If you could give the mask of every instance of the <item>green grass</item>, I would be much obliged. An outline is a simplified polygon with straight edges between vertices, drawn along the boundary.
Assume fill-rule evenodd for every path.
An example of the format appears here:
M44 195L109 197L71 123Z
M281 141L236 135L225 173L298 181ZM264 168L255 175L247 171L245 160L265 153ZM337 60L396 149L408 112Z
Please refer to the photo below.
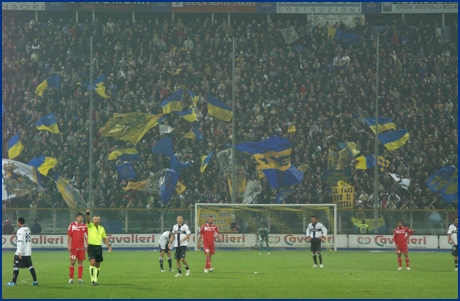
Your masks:
M186 254L191 270L190 277L174 278L171 272L160 273L158 259L160 253L149 251L114 251L110 253L105 251L99 279L99 287L91 287L87 261L84 262L84 284L68 284L69 253L64 251L34 252L32 257L39 281L39 287L30 287L32 279L28 269L20 269L17 287L5 287L6 282L11 281L13 252L3 252L2 265L2 297L23 299L38 298L150 298L264 298L367 298L458 298L458 274L454 272L453 257L448 253L410 253L411 271L397 271L397 261L395 252L343 251L335 252L323 252L324 268L312 268L313 261L309 251L273 251L268 256L265 252L261 255L256 251L216 251L212 261L215 272L206 274L202 273L205 264L204 253L191 251ZM172 269L176 270L174 261Z

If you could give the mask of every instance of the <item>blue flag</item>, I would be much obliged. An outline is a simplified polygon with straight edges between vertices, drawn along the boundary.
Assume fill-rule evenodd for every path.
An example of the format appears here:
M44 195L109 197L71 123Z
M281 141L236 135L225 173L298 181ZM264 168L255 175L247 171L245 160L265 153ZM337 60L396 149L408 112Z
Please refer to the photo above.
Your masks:
M190 162L188 161L184 163L180 162L179 161L176 156L176 155L173 154L171 157L170 161L171 169L175 170L176 171L180 174L181 172L190 166Z
M281 204L283 200L287 198L289 196L295 193L297 191L293 189L281 189L278 194L276 198L276 202L277 204Z
M117 170L120 175L120 177L122 180L134 178L136 175L130 163L125 163L121 165L116 167Z
M444 202L448 203L452 203L453 201L458 199L458 170L453 166L447 166L431 174L427 182L427 186L431 191L440 193Z
M173 151L172 141L171 137L164 137L157 141L157 143L153 146L152 150L152 154L153 153L159 154L167 156L172 156L174 152Z
M177 183L179 178L179 173L174 170L170 169L167 169L164 178L164 179L159 180L161 181L160 186L160 196L163 203L168 203L171 198L176 188Z

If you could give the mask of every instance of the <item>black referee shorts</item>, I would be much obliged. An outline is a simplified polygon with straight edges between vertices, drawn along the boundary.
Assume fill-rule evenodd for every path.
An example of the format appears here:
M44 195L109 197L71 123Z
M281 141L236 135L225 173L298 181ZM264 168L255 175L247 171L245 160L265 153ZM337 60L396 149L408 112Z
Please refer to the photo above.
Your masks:
M32 261L31 256L22 256L22 259L19 259L18 255L15 255L14 258L14 262L13 267L16 268L28 268L32 266Z
M97 262L103 262L102 250L102 246L94 245L88 245L88 248L87 252L89 260L95 259L94 260Z
M183 257L185 260L186 254L187 246L179 246L181 247L176 247L175 250L175 259L178 260L182 259Z
M321 239L317 238L312 238L311 243L311 251L314 252L321 251Z
M452 248L452 255L456 257L457 255L458 257L458 245L453 245Z

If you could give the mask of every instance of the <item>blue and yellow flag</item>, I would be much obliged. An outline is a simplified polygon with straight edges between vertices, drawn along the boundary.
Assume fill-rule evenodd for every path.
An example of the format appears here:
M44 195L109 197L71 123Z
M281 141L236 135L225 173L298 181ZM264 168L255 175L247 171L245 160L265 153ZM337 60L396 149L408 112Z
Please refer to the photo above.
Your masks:
M148 179L144 180L136 182L128 182L128 186L121 188L126 191L128 190L145 191L146 191L149 186L150 183Z
M162 114L154 115L143 113L129 113L123 114L115 113L113 117L107 121L107 123L100 130L101 135L107 137L107 136L112 137L119 140L125 140L130 142L131 144L136 145L144 135L147 131L158 124L158 120L163 116Z
M42 96L43 92L44 91L49 88L52 88L61 89L60 76L57 74L47 79L37 86L35 93L36 94L39 96Z
M374 155L369 155L365 156L360 156L356 158L356 169L368 169L375 166L376 164Z
M195 112L194 108L190 108L189 110L185 111L175 111L174 113L178 115L186 120L190 122L193 122L197 120L197 116Z
M195 141L203 140L203 136L199 130L198 126L195 127L187 133L185 134L183 138L194 139L195 139Z
M447 166L430 175L430 177L427 182L427 186L431 191L440 193L444 202L451 203L458 199L458 169L453 166Z
M210 161L211 161L214 151L212 151L206 156L201 156L201 159L202 163L200 168L200 172L203 173L204 173L205 170Z
M297 192L297 191L293 189L288 188L286 189L281 189L277 195L276 198L276 202L277 204L281 204L286 198L293 194Z
M384 218L379 216L378 221L378 233L384 233L384 234L388 233ZM374 226L374 219L372 218L367 218L365 219L367 226L368 224L368 234L375 234L376 232ZM358 233L359 227L362 223L362 218L359 218L351 217L351 220L354 226L354 233Z
M38 130L46 130L52 133L56 134L60 133L54 114L55 113L51 113L49 114L44 116L39 119L35 124Z
M391 129L396 131L396 126L392 121L394 120L391 118L383 117L379 117L378 120L378 130L379 134L383 132L387 131ZM374 132L375 135L376 131L376 126L375 117L372 117L368 118L364 118L365 122L369 125L370 129Z
M56 182L56 185L63 198L69 207L69 208L73 209L77 209L78 207L82 208L86 208L86 204L77 189L76 189L69 184L65 179L61 177L56 173L55 174L54 178Z
M18 139L20 138L19 133L16 133L8 142L8 158L11 159L15 158L16 157L21 153L24 148L24 146L20 140Z
M48 171L53 168L58 164L57 160L53 158L43 156L39 156L31 160L28 164L29 165L35 167L40 173L41 174L46 176L48 175Z
M199 96L197 96L189 90L188 91L188 92L191 98L192 98L192 102L193 106L192 104L193 107L197 107L197 103L198 103Z
M174 93L165 99L160 105L161 106L163 110L163 114L167 114L172 112L175 111L182 111L182 104L183 90L179 90Z
M179 173L174 170L170 169L167 169L164 178L160 184L160 197L163 203L167 203L171 199L172 195L176 189L176 187L179 177Z
M178 195L179 195L186 190L187 187L179 180L178 179L175 190L177 194Z
M157 141L157 143L153 146L152 150L152 154L153 153L159 154L167 156L171 156L174 154L173 150L172 141L171 137L168 137L166 136Z
M336 34L337 29L334 27L329 25L327 26L328 32L328 38L330 39L334 39Z
M106 95L105 91L106 89L104 85L105 76L103 74L97 78L94 82L93 84L89 84L87 88L88 91L93 90L97 93L102 97L104 98L108 98L110 97Z
M239 144L235 147L238 151L250 153L256 161L257 166L259 170L262 170L269 183L272 188L289 187L302 181L303 177L303 173L293 166L291 166L290 160L290 156L292 149L290 142L286 139L275 136L261 142L248 142Z
M348 148L348 153L349 157L354 157L360 153L359 149L358 151L356 143L352 142L338 142L338 144L342 150L346 148Z
M120 175L120 178L121 180L134 178L136 175L136 174L130 163L124 163L116 167L116 169Z
M108 160L121 160L128 161L130 160L141 161L138 151L134 148L124 148L126 149L122 149L111 152L108 157Z
M180 174L180 173L191 165L189 161L188 161L184 163L180 162L176 156L176 155L173 154L170 159L171 170L172 169L176 171Z
M207 99L208 105L207 103L208 111L209 115L210 115L220 120L226 121L230 121L232 118L232 111L229 107L212 96L208 94L207 95Z
M398 149L404 145L406 143L410 136L407 129L399 129L401 130L392 131L384 133L378 134L378 138L384 145L390 151Z
M383 173L390 164L390 161L384 158L383 156L379 156L378 159L378 165L380 169L381 173L382 171Z

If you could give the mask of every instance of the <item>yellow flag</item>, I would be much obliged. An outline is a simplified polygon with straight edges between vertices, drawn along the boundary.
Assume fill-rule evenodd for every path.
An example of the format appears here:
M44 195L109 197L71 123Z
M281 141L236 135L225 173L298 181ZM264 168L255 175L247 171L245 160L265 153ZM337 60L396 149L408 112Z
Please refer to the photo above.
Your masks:
M177 181L176 187L175 190L178 195L185 191L186 190L186 186L180 181Z

